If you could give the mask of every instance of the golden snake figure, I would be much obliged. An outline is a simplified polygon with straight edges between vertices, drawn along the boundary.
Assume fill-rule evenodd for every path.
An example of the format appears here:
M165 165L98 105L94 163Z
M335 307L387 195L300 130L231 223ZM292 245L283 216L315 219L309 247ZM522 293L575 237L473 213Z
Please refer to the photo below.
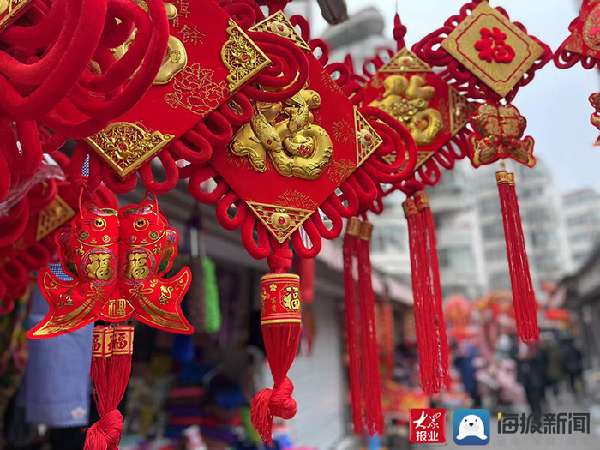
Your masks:
M252 121L240 130L233 141L231 149L236 156L247 157L253 169L259 172L267 171L267 154L278 174L288 177L293 176L304 179L311 180L319 178L330 161L333 153L333 144L326 131L321 127L312 123L314 119L311 111L320 107L321 101L320 95L315 91L304 89L290 99L282 103L257 103Z
M385 92L382 99L373 101L370 105L378 108L386 112L405 125L410 132L417 145L422 146L431 145L435 140L444 127L442 117L439 111L429 107L429 101L435 97L435 87L425 86L425 78L419 75L413 75L409 80L403 75L391 75L384 80Z

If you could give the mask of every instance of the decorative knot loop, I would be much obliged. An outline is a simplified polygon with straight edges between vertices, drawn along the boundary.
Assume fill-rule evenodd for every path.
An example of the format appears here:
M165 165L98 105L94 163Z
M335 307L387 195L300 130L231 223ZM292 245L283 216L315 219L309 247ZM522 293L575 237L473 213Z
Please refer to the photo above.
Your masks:
M123 427L123 415L116 409L105 415L97 422L92 425L88 430L84 448L84 450L118 450L118 445L121 438Z
M394 22L393 37L396 42L398 46L398 51L405 47L405 38L407 30L407 27L402 24L400 18L399 14L396 14L394 18Z
M271 271L275 273L286 272L290 270L292 266L293 254L292 250L286 247L284 248L278 248L274 249L272 253L267 258L267 262Z
M251 420L253 425L259 433L264 442L270 443L272 439L272 435L273 417L276 416L287 420L292 418L296 415L297 407L296 401L292 398L292 394L294 387L290 379L286 376L280 385L275 385L273 389L264 389L257 393L252 401L251 408Z

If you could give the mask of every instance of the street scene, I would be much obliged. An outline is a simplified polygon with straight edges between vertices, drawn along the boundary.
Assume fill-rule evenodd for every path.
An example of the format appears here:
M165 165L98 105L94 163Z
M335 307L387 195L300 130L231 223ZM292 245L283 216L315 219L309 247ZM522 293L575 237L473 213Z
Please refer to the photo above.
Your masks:
M0 450L405 450L415 448L485 448L493 450L600 449L600 0L1 0L0 13Z

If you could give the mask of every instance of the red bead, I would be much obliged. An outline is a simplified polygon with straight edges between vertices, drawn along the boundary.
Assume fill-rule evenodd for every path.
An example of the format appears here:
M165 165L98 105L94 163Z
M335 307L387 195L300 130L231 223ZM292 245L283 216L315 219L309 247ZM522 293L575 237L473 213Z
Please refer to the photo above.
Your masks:
M283 217L279 217L278 221L280 225L284 225L285 223L285 219Z

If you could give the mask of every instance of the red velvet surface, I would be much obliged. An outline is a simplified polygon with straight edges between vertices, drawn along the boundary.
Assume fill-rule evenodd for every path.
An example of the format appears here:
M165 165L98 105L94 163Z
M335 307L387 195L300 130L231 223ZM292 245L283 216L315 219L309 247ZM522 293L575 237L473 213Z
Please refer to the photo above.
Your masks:
M111 322L121 322L133 317L151 326L172 332L190 334L193 330L181 312L181 301L188 289L191 279L189 269L185 268L174 277L167 279L161 278L170 268L177 253L178 233L168 226L165 217L156 212L157 204L150 202L125 206L118 211L99 207L89 201L84 206L81 214L77 214L70 228L58 235L59 255L65 272L74 278L67 282L59 280L47 269L41 271L39 277L40 288L50 305L50 311L42 321L27 334L31 339L47 338L71 332L99 319Z
M554 61L556 66L561 69L570 68L579 63L586 69L600 68L600 41L598 41L598 21L600 18L600 3L596 0L585 0L581 7L580 14L570 24L568 28L570 34L564 42L559 46L554 55Z

